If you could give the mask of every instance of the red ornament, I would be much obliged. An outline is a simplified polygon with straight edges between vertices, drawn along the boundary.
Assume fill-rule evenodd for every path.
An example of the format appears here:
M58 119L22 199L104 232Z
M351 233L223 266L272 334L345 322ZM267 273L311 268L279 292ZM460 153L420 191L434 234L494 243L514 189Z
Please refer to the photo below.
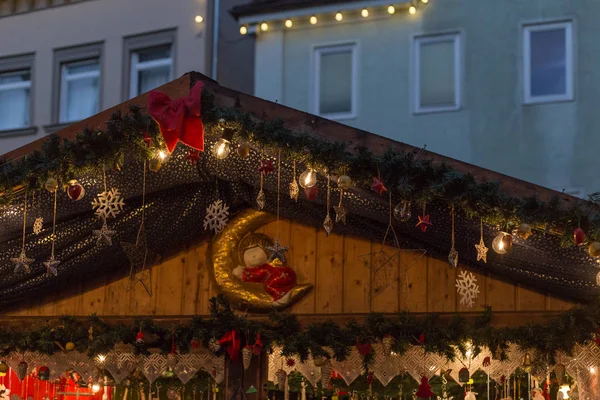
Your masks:
M144 132L143 135L143 139L147 146L148 147L150 147L152 145L152 141L153 139L149 136L148 132Z
M271 173L274 169L272 162L272 160L261 160L261 166L257 169L259 170L257 171L266 176L267 175Z
M260 355L260 354L262 351L263 346L260 333L257 333L257 337L254 345L253 346L253 351L254 355Z
M581 245L585 242L586 238L586 236L584 232L581 228L576 228L574 231L574 241L577 246Z
M286 360L286 365L289 367L294 367L296 363L294 359L289 358L289 359Z
M366 378L368 384L371 385L373 383L374 379L374 374L373 372L369 372L367 376L367 380Z
M421 383L419 386L418 391L414 394L419 398L423 398L428 399L431 397L435 396L435 395L431 390L427 377L423 376L421 379Z
M372 190L376 192L380 195L385 191L387 191L387 189L384 185L378 178L374 177L373 178L373 183L371 187Z
M600 329L594 336L594 340L597 345L600 346Z
M145 344L144 343L144 335L141 331L137 333L136 338L136 344L141 345Z
M196 349L200 348L200 344L197 340L193 339L192 339L190 343L190 345L192 349Z
M73 180L69 182L69 185L67 189L67 194L70 199L76 201L81 200L85 195L85 190L81 184L77 181Z
M235 330L233 330L223 335L219 342L220 345L226 345L226 349L229 356L231 360L235 363L237 363L239 359L240 347L241 346L238 332Z
M426 232L427 228L430 226L432 226L432 222L430 220L430 215L428 214L424 216L418 216L418 222L415 226L420 228L422 232Z
M149 113L159 126L160 131L164 139L168 152L171 154L179 141L199 151L204 151L204 130L202 121L200 117L201 103L201 96L203 85L203 81L198 81L192 88L188 96L173 100L168 95L154 90L149 93L148 98L148 109Z
M318 191L318 187L319 186L315 185L311 187L306 187L304 190L306 198L311 201L314 201L317 197Z
M419 342L422 346L425 342L425 335L422 333L419 337Z
M489 356L488 356L486 357L485 357L482 363L483 366L485 367L489 367L491 364L491 360Z
M362 344L358 344L356 345L357 349L362 356L366 356L370 354L372 351L372 345L369 343L366 343Z
M198 150L190 149L186 158L190 163L192 165L196 165L197 162L201 160L201 158Z

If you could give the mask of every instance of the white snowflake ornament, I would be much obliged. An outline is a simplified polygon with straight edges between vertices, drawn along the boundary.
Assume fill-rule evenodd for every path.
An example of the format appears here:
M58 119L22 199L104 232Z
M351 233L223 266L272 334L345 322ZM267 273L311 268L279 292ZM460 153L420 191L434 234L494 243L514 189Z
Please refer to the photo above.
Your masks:
M479 287L477 284L477 280L474 274L470 272L466 271L460 271L459 276L456 281L456 285L457 291L460 297L460 304L470 307L474 307L474 301L477 297L479 293Z
M221 200L217 200L207 207L206 211L206 215L204 219L204 229L213 230L215 234L219 233L224 229L228 222L229 212L229 207Z
M102 192L91 202L92 208L97 216L105 220L111 217L115 218L124 208L124 201L121 197L118 189L113 188L108 191Z
M43 219L42 217L38 217L37 219L36 217L33 227L33 232L37 235L39 235L41 232L43 228Z

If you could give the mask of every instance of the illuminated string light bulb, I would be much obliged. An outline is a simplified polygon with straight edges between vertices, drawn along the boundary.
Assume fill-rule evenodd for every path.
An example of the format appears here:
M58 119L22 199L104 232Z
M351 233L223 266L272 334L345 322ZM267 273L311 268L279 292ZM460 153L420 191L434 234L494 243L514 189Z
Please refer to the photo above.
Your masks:
M299 180L299 184L304 188L312 187L316 185L317 181L317 172L310 168L308 168L300 175Z
M312 25L318 24L317 23L318 21L316 15L315 17L314 15L310 17L310 20L309 20Z
M291 19L287 19L285 22L285 27L290 28L293 26L293 23Z
M365 18L369 16L369 12L368 9L364 8L361 12L361 16Z
M161 160L165 160L167 156L167 154L164 150L160 150L158 153L158 158Z
M593 367L590 367L590 373L594 374L596 370L595 371L595 367L591 366Z
M217 159L222 160L226 158L230 154L231 150L231 142L233 135L233 131L230 129L225 129L225 130L222 136L215 144L212 150L213 154Z
M335 18L338 22L343 20L343 16L341 12L337 12L339 13L336 13Z
M424 4L426 4L430 1L428 0L422 0L420 1Z
M494 239L492 243L492 247L495 252L499 254L506 254L512 250L512 236L509 234L504 232L500 232Z
M389 7L388 5L387 12L390 14L394 14L396 11L395 7L392 5L390 5Z
M247 34L248 30L246 26L241 26L240 29L240 34L245 35Z
M415 6L410 6L408 11L410 11L408 12L412 15L416 14L416 10L417 11Z
M261 23L260 27L262 31L267 31L268 29L269 28L267 23L266 22L262 22L264 23Z
M92 392L94 393L98 393L100 390L100 385L98 384L93 384L92 387Z
M204 19L201 15L196 15L195 18L195 22L197 23L201 23L205 20Z
M568 394L569 390L570 392L570 387L568 384L564 384L560 386L559 391L560 393L561 391L563 395L563 399L568 399L570 398Z

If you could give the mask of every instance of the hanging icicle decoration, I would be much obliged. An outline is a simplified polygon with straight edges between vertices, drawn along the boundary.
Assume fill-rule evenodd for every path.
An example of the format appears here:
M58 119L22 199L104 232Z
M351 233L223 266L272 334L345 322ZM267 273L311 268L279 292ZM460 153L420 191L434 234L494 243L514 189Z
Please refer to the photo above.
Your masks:
M296 160L294 160L293 163L293 179L291 183L289 185L289 189L290 199L291 199L297 202L298 201L299 193L300 191L298 182L296 176Z
M329 236L333 228L333 222L330 216L330 201L331 189L330 180L330 176L328 173L327 178L327 201L326 199L327 214L323 223L323 227L326 233L326 236Z

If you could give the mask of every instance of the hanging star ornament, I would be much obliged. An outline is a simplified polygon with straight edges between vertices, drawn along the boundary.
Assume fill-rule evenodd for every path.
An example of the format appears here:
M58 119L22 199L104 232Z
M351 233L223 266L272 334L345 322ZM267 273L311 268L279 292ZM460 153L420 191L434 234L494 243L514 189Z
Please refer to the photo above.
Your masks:
M270 255L269 257L269 261L275 261L273 260L278 259L285 264L286 260L285 253L288 251L289 247L280 245L279 236L276 236L274 243L272 246L267 246L266 248L268 252L269 250Z
M154 265L159 261L160 257L148 249L145 231L142 226L139 231L137 239L135 243L125 242L121 242L121 246L127 257L130 263L130 267L129 282L127 287L127 291L131 291L140 282L148 295L152 297L152 283L150 267Z
M100 244L105 243L110 246L112 245L112 236L116 234L116 230L110 230L107 225L106 220L107 219L103 219L103 224L100 230L93 230L93 233L96 238L97 242L97 245L102 245Z
M333 207L336 215L335 220L336 223L341 221L345 226L346 222L347 211L346 208L342 205L338 205L340 206L335 206Z
M481 238L479 244L476 244L475 247L477 251L477 261L481 260L485 263L487 263L487 255L488 249L485 245L483 238Z
M57 276L58 272L57 267L60 263L60 261L55 259L54 255L50 255L52 256L46 261L42 264L46 267L46 271L47 275L50 275Z
M272 162L272 160L261 160L261 166L257 169L259 170L257 171L266 176L272 172L273 172L274 168Z
M30 273L30 264L34 262L34 259L28 258L26 255L24 247L17 258L11 258L11 262L15 264L14 273L19 273L22 269L26 273Z
M418 216L418 222L415 226L420 228L422 232L426 232L428 227L432 226L433 225L431 221L430 220L430 215L428 214L424 216Z
M376 192L380 195L385 191L387 191L387 189L384 185L382 181L381 182L379 178L373 177L373 183L371 187L372 190Z

